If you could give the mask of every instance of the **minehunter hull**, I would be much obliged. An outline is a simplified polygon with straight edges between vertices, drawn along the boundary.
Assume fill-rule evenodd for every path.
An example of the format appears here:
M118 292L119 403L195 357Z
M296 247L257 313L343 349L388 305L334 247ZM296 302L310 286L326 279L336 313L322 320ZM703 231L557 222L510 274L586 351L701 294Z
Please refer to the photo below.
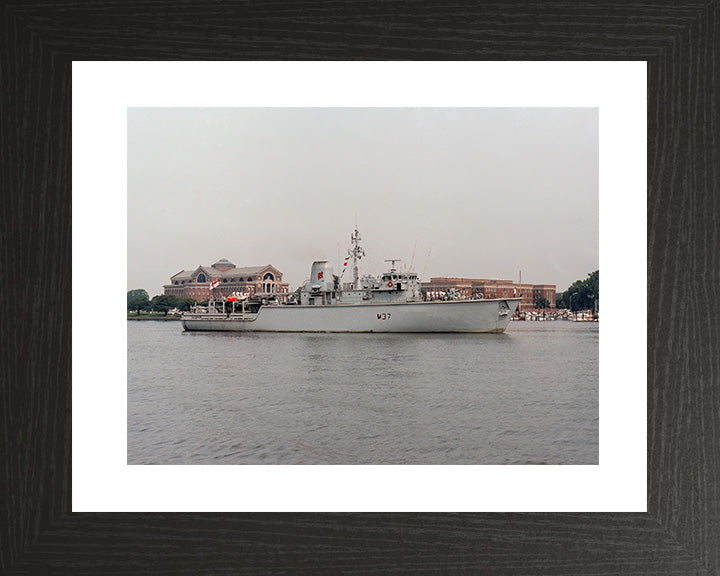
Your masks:
M464 300L419 302L316 305L263 305L257 313L233 314L234 315L192 313L183 315L182 323L186 331L243 331L296 332L407 333L418 332L473 333L504 333L521 298L509 299Z

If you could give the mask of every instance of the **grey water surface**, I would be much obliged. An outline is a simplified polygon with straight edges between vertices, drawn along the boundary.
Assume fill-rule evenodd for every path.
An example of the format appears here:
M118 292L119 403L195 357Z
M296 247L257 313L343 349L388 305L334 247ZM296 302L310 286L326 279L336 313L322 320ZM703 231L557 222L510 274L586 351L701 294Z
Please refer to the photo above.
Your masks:
M184 333L180 322L128 321L128 464L598 464L599 323L577 323L566 321L512 322L505 334L380 334Z

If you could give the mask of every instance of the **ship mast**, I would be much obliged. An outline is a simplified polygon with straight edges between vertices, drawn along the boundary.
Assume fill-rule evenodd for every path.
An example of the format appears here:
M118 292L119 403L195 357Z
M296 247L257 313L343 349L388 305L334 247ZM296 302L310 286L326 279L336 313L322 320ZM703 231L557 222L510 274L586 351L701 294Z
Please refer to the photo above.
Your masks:
M356 227L354 231L351 235L351 243L352 247L348 250L348 254L352 257L353 263L353 289L358 290L360 289L358 260L365 254L359 243L361 239L360 234Z

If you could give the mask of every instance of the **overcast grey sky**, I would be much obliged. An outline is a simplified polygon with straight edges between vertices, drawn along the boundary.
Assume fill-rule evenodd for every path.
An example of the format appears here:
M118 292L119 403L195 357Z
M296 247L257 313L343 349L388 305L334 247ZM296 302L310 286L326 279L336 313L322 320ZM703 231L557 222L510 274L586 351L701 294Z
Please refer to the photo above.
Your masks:
M145 288L151 296L160 294L172 275L226 258L239 267L272 264L283 273L292 290L308 277L312 260L329 260L335 266L344 259L356 220L367 256L361 262L361 273L381 273L388 258L401 258L399 267L411 265L426 280L434 276L480 277L517 280L521 270L523 282L556 284L559 292L599 267L598 183L598 112L596 108L249 108L230 109L129 108L128 117L128 289Z

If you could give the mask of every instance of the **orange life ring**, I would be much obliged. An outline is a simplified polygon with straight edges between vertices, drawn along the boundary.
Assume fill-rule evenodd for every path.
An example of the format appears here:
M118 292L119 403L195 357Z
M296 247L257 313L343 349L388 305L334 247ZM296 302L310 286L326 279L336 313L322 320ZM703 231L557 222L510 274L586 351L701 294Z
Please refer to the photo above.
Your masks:
M393 282L391 281L390 280L387 284L388 287L392 287L393 286Z

